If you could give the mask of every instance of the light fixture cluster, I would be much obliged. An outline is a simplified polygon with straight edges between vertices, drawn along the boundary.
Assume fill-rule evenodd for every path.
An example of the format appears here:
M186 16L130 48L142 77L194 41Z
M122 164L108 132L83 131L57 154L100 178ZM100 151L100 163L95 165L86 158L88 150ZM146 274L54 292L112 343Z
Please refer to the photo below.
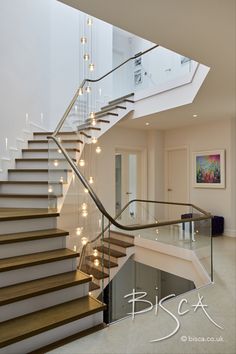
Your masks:
M80 39L80 41L82 45L86 45L88 43L88 39L87 37L83 35ZM87 52L85 52L83 57L85 61L90 61L92 52L91 54L90 54ZM94 71L95 67L95 64L91 62L88 64L88 68L90 72ZM93 19L90 17L88 17L87 20L87 26L91 28L93 24ZM92 46L92 32L91 35L91 43L90 43ZM87 91L87 90L85 91L89 93L91 91ZM92 51L92 47L91 50Z

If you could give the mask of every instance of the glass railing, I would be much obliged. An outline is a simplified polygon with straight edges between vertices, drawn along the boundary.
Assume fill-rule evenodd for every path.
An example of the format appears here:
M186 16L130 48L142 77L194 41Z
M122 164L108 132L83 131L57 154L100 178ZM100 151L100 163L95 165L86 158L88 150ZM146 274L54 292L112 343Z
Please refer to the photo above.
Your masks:
M154 60L158 45L131 58L100 78L96 79L86 79L81 84L52 136L48 137L49 183L48 187L49 203L49 209L61 211L58 226L70 232L67 247L80 252L79 269L93 277L90 290L93 295L107 302L108 308L105 321L109 322L121 317L112 313L112 306L116 303L111 301L111 295L116 287L115 280L124 264L130 265L130 284L140 287L136 282L136 270L142 271L139 265L130 263L137 261L133 255L129 257L121 251L122 247L115 241L111 242L111 234L118 231L129 234L141 248L145 243L158 252L158 247L172 245L172 256L184 254L188 251L192 253L192 257L198 273L195 283L197 287L208 281L212 275L211 240L210 233L210 215L189 204L171 203L143 200L130 200L126 206L121 205L120 212L114 217L107 206L101 200L101 191L111 181L100 180L98 171L101 165L102 151L100 144L100 137L126 114L133 110L134 95L137 91L132 80L131 85L127 85L126 79L130 80L130 73L134 73L133 68L145 64L144 59L150 56ZM117 258L123 258L120 264ZM141 58L141 63L136 62Z

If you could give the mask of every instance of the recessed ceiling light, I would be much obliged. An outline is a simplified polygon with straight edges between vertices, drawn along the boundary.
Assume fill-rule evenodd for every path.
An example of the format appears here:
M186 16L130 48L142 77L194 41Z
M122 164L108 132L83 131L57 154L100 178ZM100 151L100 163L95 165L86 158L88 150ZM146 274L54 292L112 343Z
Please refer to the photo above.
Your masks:
M145 125L148 126L151 124L148 122L146 122Z
M197 118L199 116L197 114L193 114L193 118Z

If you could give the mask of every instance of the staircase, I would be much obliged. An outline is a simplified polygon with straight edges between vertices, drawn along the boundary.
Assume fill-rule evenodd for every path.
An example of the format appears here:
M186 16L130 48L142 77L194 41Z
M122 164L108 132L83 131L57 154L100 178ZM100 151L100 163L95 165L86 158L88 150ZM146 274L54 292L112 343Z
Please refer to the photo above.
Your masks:
M106 277L106 273L94 268L88 272L78 271L77 266L79 253L66 248L66 240L68 232L57 228L57 218L71 180L72 171L55 144L50 143L50 160L48 156L49 148L47 137L51 132L39 132L34 134L34 139L28 141L28 149L22 149L22 158L16 159L15 169L8 169L8 181L0 181L0 325L0 354L24 354L32 352L42 353L52 348L103 328L103 312L106 306L95 298L99 292L99 280ZM59 133L60 138L74 162L78 163L85 143L91 143L91 138L98 138L125 116L133 110L132 94L112 101L95 114L96 127L92 126L89 119L79 131L80 140L77 133L65 132ZM133 248L132 238L127 242L123 240L119 241L115 233L108 241L111 246L111 262L104 261L105 269L111 268L112 277L115 273L114 268L118 270L130 255ZM48 165L53 167L54 182L50 182L51 192L48 183L49 178ZM48 193L53 201L53 208L48 211ZM106 253L108 249L101 247L97 251ZM89 293L96 288L93 296Z

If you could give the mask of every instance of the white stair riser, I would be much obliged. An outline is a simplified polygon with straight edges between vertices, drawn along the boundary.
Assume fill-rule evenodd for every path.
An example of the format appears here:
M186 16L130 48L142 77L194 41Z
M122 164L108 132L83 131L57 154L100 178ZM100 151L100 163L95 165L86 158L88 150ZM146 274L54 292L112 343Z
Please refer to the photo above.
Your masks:
M43 172L37 171L28 171L24 172L10 171L9 174L9 180L12 181L55 181L53 182L61 181L62 178L64 182L67 182L69 172L67 171L62 171L50 170L49 172L47 171Z
M115 263L118 263L118 259L114 257L110 256L109 258L109 255L101 253L102 252L98 252L98 256L102 258L103 256L104 258L104 259L108 260L111 259L109 260Z
M1 287L28 281L62 273L69 272L77 269L77 260L74 258L71 259L68 259L42 264L14 270L3 272L0 273L0 281Z
M108 242L104 241L104 246L108 248L109 248L110 245L110 249L112 249L123 253L126 254L126 248L122 247L117 245L111 244Z
M53 306L76 299L77 298L83 297L87 295L89 290L89 283L85 283L79 285L73 286L41 295L32 297L24 300L15 302L7 305L1 306L0 318L0 322L1 322L20 316L40 310L46 308Z
M68 163L65 159L57 160L43 161L35 159L35 160L32 161L22 160L16 162L16 168L19 169L48 169L48 167L51 171L51 169L55 170L60 169L65 169L69 168L69 164ZM56 163L56 165L53 164Z
M2 184L0 187L0 195L1 193L10 194L37 194L41 195L42 194L48 194L49 189L49 185L47 184L19 184L16 183L12 184ZM58 183L59 184L51 184L50 186L53 190L51 194L54 195L62 195L62 184Z
M111 232L110 233L110 237L116 239L126 242L131 243L135 242L134 241L134 239L130 237L125 235L124 233L124 235L118 234Z
M63 154L58 152L59 151L51 150L50 152L46 151L45 152L41 151L37 151L33 152L29 151L23 151L23 158L53 158L58 159L62 158ZM70 157L75 159L78 158L79 154L79 152L73 151L68 151L68 153Z
M0 259L17 256L36 253L41 252L48 251L56 249L66 248L66 236L61 236L63 237L45 238L41 240L37 240L24 242L18 242L14 243L4 244L0 246Z
M80 319L69 323L65 325L50 330L29 338L3 348L1 348L1 354L25 354L49 344L67 337L100 324L103 322L103 312L99 312L94 314Z
M49 204L48 198L19 198L21 197L13 198L5 198L0 195L0 207L11 208L47 208ZM57 201L55 197L53 200L53 207L51 202L50 200L50 206L55 208L56 208L57 202Z
M24 219L20 220L4 221L1 222L0 233L0 235L21 232L33 231L51 229L56 228L57 222L57 218L55 217L48 217L46 218L42 218Z
M58 146L54 143L50 142L50 146L48 143L40 142L29 142L28 144L28 148L33 149L48 149L46 148L53 149L58 148ZM80 147L81 143L77 142L71 142L67 141L69 142L63 142L63 147L68 148L73 148L80 149ZM80 138L82 141L81 137Z

